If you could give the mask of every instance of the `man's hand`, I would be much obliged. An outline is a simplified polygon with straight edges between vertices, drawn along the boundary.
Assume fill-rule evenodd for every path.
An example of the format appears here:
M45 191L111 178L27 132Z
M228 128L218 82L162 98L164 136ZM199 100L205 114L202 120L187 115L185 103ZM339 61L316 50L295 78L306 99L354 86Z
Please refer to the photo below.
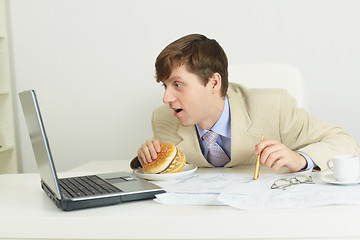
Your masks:
M260 160L261 164L265 165L271 168L276 171L282 167L286 167L292 171L299 171L307 166L307 161L303 156L298 153L293 151L286 146L280 142L275 140L269 139L265 139L258 143L255 147L255 154L257 155L261 152L261 156Z
M153 160L157 158L157 153L159 153L161 151L160 142L158 139L151 139L153 140L148 139L144 144L142 144L138 151L138 158L142 166L149 163Z

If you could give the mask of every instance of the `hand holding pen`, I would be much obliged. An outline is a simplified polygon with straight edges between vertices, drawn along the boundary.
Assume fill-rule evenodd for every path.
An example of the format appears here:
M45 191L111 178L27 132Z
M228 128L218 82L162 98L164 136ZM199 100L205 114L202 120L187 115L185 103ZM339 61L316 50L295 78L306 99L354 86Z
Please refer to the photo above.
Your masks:
M307 167L307 161L302 155L295 151L293 151L284 144L279 141L271 139L264 139L262 135L260 142L255 146L255 154L257 154L257 160L254 175L254 180L258 179L260 169L260 165L264 165L276 171L282 167L286 167L292 171L296 172L301 170Z

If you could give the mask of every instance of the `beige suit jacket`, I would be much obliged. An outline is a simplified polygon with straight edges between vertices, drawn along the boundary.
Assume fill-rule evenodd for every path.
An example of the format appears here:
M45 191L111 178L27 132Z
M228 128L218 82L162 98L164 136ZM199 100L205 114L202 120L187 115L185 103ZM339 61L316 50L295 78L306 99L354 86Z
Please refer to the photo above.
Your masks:
M266 138L278 140L294 151L300 151L306 154L323 170L327 169L326 164L327 160L336 155L345 154L359 154L359 149L358 145L348 132L339 127L332 126L311 116L303 109L297 108L295 99L287 93L287 91L279 89L250 89L238 84L230 83L227 94L229 99L231 119L231 161L224 167L230 167L240 165L254 165L256 161L256 156L254 153L254 147L259 142L262 132ZM154 134L154 138L158 138L162 142L174 143L180 149L184 152L188 163L194 164L200 167L213 167L203 156L199 145L195 126L187 127L182 127L167 104L158 108L153 112L152 119L152 126Z

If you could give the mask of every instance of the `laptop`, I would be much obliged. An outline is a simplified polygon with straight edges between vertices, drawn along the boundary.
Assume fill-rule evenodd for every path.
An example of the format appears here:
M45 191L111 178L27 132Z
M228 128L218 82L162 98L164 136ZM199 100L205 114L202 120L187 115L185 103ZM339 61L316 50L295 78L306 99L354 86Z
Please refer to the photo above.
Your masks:
M65 211L116 204L130 201L154 198L156 194L164 193L165 192L162 188L143 179L137 177L127 172L117 172L67 178L58 178L50 148L41 115L36 95L34 90L27 90L29 91L20 92L19 95L28 130L34 153L41 179L41 186L50 199L54 201L57 207Z

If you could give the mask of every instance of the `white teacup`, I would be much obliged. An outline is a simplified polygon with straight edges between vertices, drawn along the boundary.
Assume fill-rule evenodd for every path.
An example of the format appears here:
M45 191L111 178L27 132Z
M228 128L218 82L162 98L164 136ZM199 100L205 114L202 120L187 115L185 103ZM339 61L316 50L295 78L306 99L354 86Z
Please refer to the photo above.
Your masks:
M359 179L360 173L360 163L359 156L353 155L338 155L340 156L336 156L332 159L328 160L327 165L330 170L333 171L335 179L340 182L349 182L356 181ZM334 164L329 164L332 162Z

